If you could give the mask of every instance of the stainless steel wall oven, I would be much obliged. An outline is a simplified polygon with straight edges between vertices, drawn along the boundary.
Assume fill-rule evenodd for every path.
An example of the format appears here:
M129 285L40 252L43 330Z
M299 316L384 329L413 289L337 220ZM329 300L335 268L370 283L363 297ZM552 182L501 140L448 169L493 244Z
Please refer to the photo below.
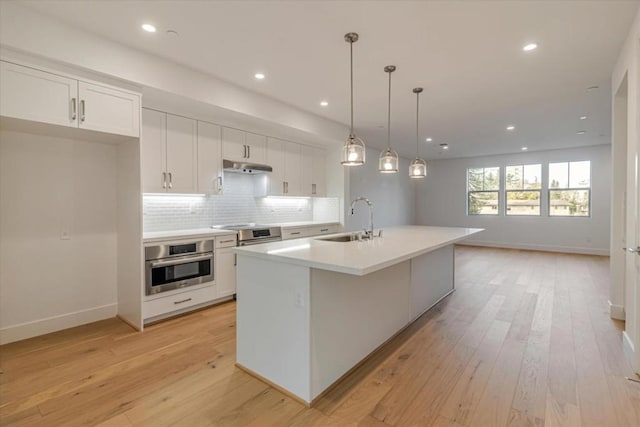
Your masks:
M187 242L171 243L145 247L145 294L150 295L199 284L214 280L214 239Z

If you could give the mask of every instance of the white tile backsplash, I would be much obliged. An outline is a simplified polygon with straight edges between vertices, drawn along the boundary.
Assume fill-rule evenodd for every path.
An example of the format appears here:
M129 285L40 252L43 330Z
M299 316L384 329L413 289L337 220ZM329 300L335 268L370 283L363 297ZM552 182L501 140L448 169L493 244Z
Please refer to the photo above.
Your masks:
M205 228L213 225L252 223L279 223L309 221L339 221L339 198L254 197L254 186L259 178L241 174L226 174L224 184L224 195L214 196L182 195L168 195L144 194L143 199L143 225L146 232L201 228Z

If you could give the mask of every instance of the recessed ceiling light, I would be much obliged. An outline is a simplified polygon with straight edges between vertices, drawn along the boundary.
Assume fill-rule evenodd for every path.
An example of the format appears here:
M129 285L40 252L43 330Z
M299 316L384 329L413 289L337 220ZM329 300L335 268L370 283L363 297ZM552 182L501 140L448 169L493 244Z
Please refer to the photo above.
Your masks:
M506 127L506 130L511 131L515 130L515 126L514 125L510 125Z
M448 150L449 148L448 144L444 143L440 144L440 147L444 150Z
M586 134L586 131L585 130L581 130L576 132L578 135L582 135Z
M328 101L321 101L320 104L323 107L325 107L329 105Z
M593 86L591 86L586 89L589 92L594 91L600 88L598 87L600 86L595 85Z
M586 120L587 118L587 116L585 115L581 116L578 118L581 120Z
M535 43L528 43L530 44L526 44L523 48L523 51L530 51L534 50L539 46Z
M528 149L528 147L522 147L521 150L523 151L527 151Z
M154 25L150 24L144 24L140 27L142 27L142 29L148 32L154 33L156 32L156 28Z
M265 78L265 74L261 73L256 73L254 76L256 79L261 80Z
M427 139L426 137L426 142L431 142L434 140L430 137L428 137Z

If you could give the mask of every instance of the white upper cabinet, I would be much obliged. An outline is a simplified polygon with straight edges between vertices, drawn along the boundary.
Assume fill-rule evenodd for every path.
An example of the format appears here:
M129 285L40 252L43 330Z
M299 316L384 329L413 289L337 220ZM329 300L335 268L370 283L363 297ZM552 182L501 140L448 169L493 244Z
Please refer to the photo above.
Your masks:
M197 140L196 121L190 119L152 110L143 109L143 119L141 143L142 186L144 193L160 193L164 192L185 193L195 193L197 189Z
M313 196L312 188L313 190L313 167L314 161L313 157L315 153L314 152L314 148L309 146L303 145L302 148L302 164L301 187L301 195L306 196Z
M247 131L245 140L247 147L247 157L250 162L257 163L265 163L266 155L266 143L267 139L266 136L251 133Z
M114 134L136 137L140 137L140 94L104 85L82 81L69 77L7 62L0 61L0 115L14 118Z
M284 166L284 156L283 152L284 146L284 141L274 138L269 137L267 140L266 163L273 168L272 172L268 174L268 194L275 196L283 195L285 191Z
M265 136L251 133L231 128L222 127L222 151L224 159L240 162L265 163L266 155L266 142L267 138Z
M78 90L79 105L78 107L79 127L85 129L110 133L135 137L140 136L140 97L136 94L131 93L82 81L79 81Z
M166 162L167 168L167 188L169 192L182 193L194 193L197 189L197 124L196 120L186 118L167 114Z
M245 140L245 132L237 129L222 127L221 131L222 143L222 153L224 159L243 162L247 160L247 152Z
M157 193L166 192L166 113L144 108L142 112L141 153L142 190L146 193Z
M285 195L292 196L303 196L302 187L302 145L290 142L284 142L284 161Z
M6 62L0 62L0 115L15 118L71 127L77 127L78 91L78 81L73 79Z
M312 172L311 195L318 197L326 197L326 149L314 147L312 157L313 160L312 165Z
M223 177L222 168L221 145L220 141L221 135L221 127L210 123L198 121L197 128L197 149L198 157L197 161L198 179L198 193L215 194L222 194L223 190Z

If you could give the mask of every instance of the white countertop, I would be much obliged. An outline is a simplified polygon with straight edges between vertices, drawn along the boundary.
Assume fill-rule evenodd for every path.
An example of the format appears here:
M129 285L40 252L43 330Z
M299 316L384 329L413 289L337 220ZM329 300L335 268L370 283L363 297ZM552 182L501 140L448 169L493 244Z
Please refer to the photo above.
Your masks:
M241 255L251 256L314 268L362 276L404 261L462 240L484 230L476 228L415 226L402 226L384 229L383 238L375 238L371 241L335 242L319 240L330 236L320 236L235 248L236 252ZM330 235L337 236L345 233Z
M196 238L210 238L218 236L231 235L236 235L238 232L231 230L226 230L207 228L201 228L197 229L191 229L177 230L153 232L147 232L143 233L143 242L146 243L164 241L171 239L178 240Z

